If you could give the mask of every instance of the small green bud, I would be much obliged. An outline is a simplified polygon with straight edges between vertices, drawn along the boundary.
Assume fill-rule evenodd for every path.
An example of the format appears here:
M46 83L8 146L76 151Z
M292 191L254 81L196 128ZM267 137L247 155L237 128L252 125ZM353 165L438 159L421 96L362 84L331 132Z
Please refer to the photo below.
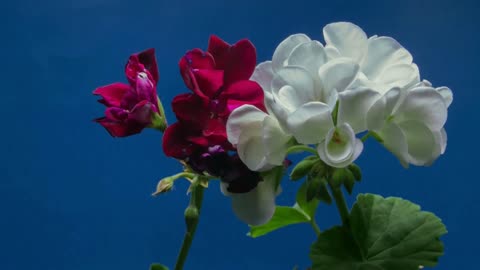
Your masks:
M357 165L352 163L352 164L349 165L348 168L353 174L356 181L361 181L362 177L362 173L360 167Z
M150 267L150 270L169 270L169 268L163 265L155 263L156 264L152 264Z
M352 194L354 185L355 183L355 179L354 175L349 169L345 169L346 176L344 180L344 185L346 189L349 194Z
M192 205L189 205L185 210L184 214L185 216L185 220L187 228L187 231L189 231L197 224L199 217L199 212L197 207Z
M172 190L175 179L172 177L167 177L162 179L158 182L156 190L152 195L155 196L168 192Z
M302 178L307 175L318 160L318 158L314 158L316 159L305 159L299 162L293 169L290 175L290 179L294 181L298 180Z
M345 168L338 168L337 170L336 168L332 175L331 184L334 188L339 188L342 184L352 182L350 181L355 181L355 178L352 172Z
M306 201L309 202L315 198L316 198L317 194L319 191L321 187L321 178L317 176L315 176L309 175L307 179L307 180Z
M326 178L322 177L320 180L321 185L316 195L316 198L319 200L328 204L331 204L332 202L332 198L328 190L327 186L328 184Z

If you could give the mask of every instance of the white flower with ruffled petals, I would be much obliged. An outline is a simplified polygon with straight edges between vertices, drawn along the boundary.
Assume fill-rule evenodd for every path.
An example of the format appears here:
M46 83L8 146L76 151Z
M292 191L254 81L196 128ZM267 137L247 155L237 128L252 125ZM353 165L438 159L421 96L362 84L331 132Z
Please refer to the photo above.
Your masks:
M347 22L338 22L329 24L323 29L324 38L326 43L325 50L329 59L335 59L341 57L346 57L358 63L360 67L360 72L358 77L353 86L368 87L382 94L395 87L404 88L409 87L419 82L420 77L418 67L413 61L412 55L393 38L384 36L373 36L369 38L361 28L354 24Z
M410 164L421 166L431 165L445 151L447 139L446 133L443 127L447 119L447 109L452 99L451 91L447 88L436 89L430 86L426 83L420 83L409 89L403 89L395 88L389 91L375 102L367 114L367 123L368 129L376 132L381 138L385 147L398 157L402 165L406 167Z
M237 151L240 158L251 171L265 171L271 169L272 167L282 165L286 155L288 141L291 139L291 136L285 133L275 117L264 112L252 105L243 105L232 112L228 119L226 128L229 141L237 147Z

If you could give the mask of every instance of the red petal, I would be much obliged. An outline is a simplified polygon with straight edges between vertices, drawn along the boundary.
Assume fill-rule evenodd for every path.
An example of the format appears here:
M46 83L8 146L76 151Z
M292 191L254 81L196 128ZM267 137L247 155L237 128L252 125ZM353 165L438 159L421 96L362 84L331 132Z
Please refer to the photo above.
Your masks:
M142 72L146 72L151 78L155 83L155 86L158 82L159 78L158 68L155 56L155 52L154 49L149 49L142 52L131 55L128 62L125 67L125 71L127 78L132 85L135 85L138 73Z
M227 43L215 35L211 35L210 37L207 51L211 54L215 60L215 65L217 69L222 69L222 71L225 67L226 62L229 49L230 49L231 45Z
M164 152L167 156L174 157L180 159L184 159L189 156L194 152L197 147L195 144L193 144L186 139L188 134L188 130L186 126L178 122L169 126L165 131L162 144Z
M222 94L222 98L227 100L227 107L228 113L232 111L236 108L246 104L249 104L255 106L261 110L266 111L264 103L264 93L262 89L259 84L253 81L247 80L238 81L230 85Z
M135 134L139 133L144 128L139 126L128 125L124 122L113 121L108 119L104 117L105 118L100 118L95 120L95 121L103 126L109 133L112 137L126 137Z
M196 80L193 73L193 70L204 69L214 69L215 63L213 58L210 53L206 53L199 49L194 49L194 50L187 52L184 57L182 57L179 63L180 71L181 74L186 86L201 97L205 97L205 96L200 89Z
M153 78L155 85L158 83L159 79L159 74L158 67L155 55L155 50L153 47L142 52L140 52L137 56L141 64L145 65L144 66L149 72Z
M227 85L239 80L248 80L251 76L255 68L256 62L256 50L252 43L249 40L245 39L238 42L231 47L228 54L225 65L224 72L224 84Z
M197 70L193 70L193 74L195 77L199 88L201 92L205 94L206 97L212 98L215 94L220 88L223 84L223 77L224 73L223 70L203 69L199 69Z
M107 106L112 107L120 107L121 101L125 94L129 91L130 87L129 85L121 83L114 83L109 85L97 88L93 92L94 95L98 95L102 97L103 98L98 101L101 103Z
M180 94L175 97L172 102L172 108L176 116L180 121L184 121L201 128L209 117L209 113L207 109L204 105L203 100L196 95L192 94Z

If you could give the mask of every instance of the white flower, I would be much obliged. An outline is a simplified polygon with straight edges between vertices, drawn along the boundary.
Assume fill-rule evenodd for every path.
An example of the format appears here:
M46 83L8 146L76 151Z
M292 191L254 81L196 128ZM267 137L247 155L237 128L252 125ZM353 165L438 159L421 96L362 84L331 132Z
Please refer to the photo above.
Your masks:
M264 171L276 166L282 165L286 155L287 148L287 144L291 137L285 133L274 116L270 115L251 105L243 105L233 111L229 117L226 125L228 139L233 145L237 147L237 151L240 158L251 171Z
M410 53L394 39L390 37L380 36L373 36L368 38L364 31L358 26L348 22L339 22L329 24L323 28L323 33L326 44L325 49L329 59L335 59L339 57L348 57L360 65L360 72L358 77L352 86L361 86L368 87L382 94L394 87L404 88L409 87L419 82L420 75L417 65L413 63L413 59Z
M263 181L259 182L257 186L252 190L246 193L231 193L227 191L227 183L221 183L221 192L232 199L232 207L235 214L239 219L248 224L254 226L263 224L269 221L272 217L275 211L276 204L275 201L276 197L281 191L280 187L277 188L277 180L273 177L264 177Z
M447 109L452 97L451 95L441 95L451 91L447 88L438 90L425 83L420 83L409 89L403 89L395 88L389 91L374 103L367 115L367 123L368 129L377 132L383 140L384 146L398 157L403 166L408 167L408 163L419 166L431 165L445 150L446 144L446 133L443 127L447 119Z

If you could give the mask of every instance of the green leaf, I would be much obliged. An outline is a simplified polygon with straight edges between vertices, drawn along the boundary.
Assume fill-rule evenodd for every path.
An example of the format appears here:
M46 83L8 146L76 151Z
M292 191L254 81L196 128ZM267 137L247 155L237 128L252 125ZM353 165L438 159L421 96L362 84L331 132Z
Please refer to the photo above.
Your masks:
M301 186L297 193L296 197L296 201L298 205L310 218L311 219L314 217L316 209L320 201L314 198L312 200L308 201L307 200L307 194L306 196L307 190L307 184L305 181Z
M163 265L159 264L153 264L150 266L150 270L169 270L169 268Z
M282 206L276 206L275 212L273 216L269 222L265 224L257 226L251 226L250 231L247 235L254 238L264 235L270 232L289 225L301 223L305 222L309 222L310 220L309 216L300 209L301 208Z
M348 270L352 269L363 270L418 270L420 265L432 267L436 265L439 257L443 255L443 245L439 238L447 232L440 219L431 213L420 210L419 206L404 199L392 197L386 199L380 196L371 194L366 194L358 196L350 214L349 227L335 227L322 233L312 247L310 255L313 263L313 270Z

